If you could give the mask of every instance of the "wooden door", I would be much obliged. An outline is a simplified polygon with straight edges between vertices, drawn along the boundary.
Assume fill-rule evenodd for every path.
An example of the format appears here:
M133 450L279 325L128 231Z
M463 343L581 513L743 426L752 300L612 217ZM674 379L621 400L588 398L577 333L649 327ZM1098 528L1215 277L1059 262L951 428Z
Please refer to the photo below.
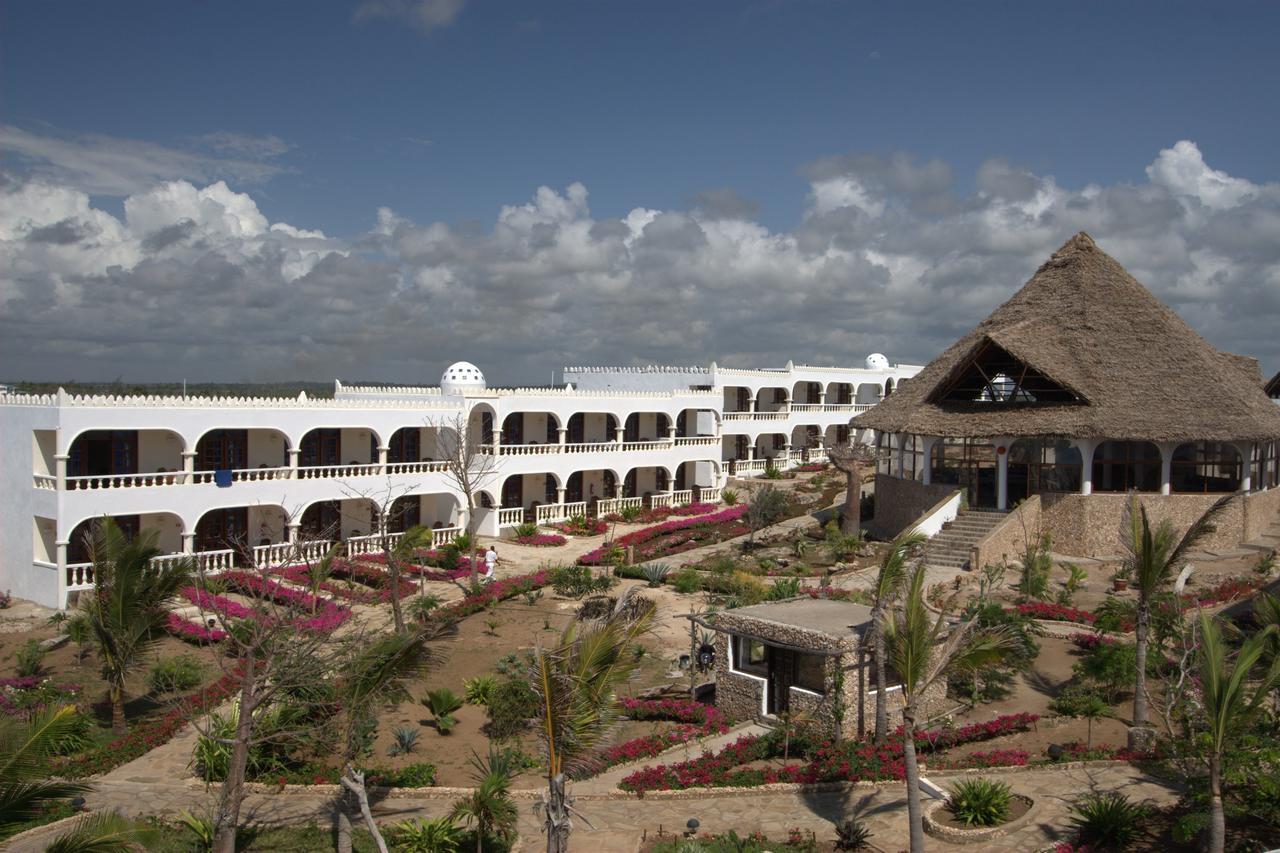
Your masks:
M788 650L769 646L769 666L767 708L769 714L777 716L789 711L789 691L794 679L795 658L794 653Z

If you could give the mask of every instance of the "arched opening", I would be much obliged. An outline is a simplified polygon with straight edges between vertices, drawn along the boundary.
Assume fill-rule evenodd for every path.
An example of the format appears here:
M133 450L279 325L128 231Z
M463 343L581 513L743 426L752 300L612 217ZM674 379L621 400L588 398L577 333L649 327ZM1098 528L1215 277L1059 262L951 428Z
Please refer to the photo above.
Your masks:
M834 424L827 427L824 432L824 445L830 447L844 446L850 443L851 430L848 424Z
M722 435L722 461L740 461L747 460L753 446L748 436L740 434Z
M860 383L857 387L855 399L856 404L862 406L869 406L877 403L883 398L882 387L877 383Z
M423 526L434 529L456 526L459 514L459 503L453 495L447 494L405 495L395 500L389 510L387 521L387 530L396 533L403 532L415 526Z
M547 412L517 412L507 415L503 422L502 441L503 445L540 444L559 444L559 422L554 414Z
M823 430L819 425L798 425L792 429L791 438L791 445L793 449L809 449L818 447L822 444Z
M763 433L758 436L755 443L756 447L756 458L766 458L771 459L783 453L787 440L786 435L781 433Z
M895 384L893 378L891 377L886 379L884 386L884 392L883 396L886 397L890 396L893 392L895 388Z
M252 552L253 547L282 543L287 540L287 517L282 507L273 505L256 505L214 509L203 514L197 522L192 549L197 553L228 550L232 551L234 560L241 565L253 565Z
M379 437L372 429L358 427L354 428L314 428L304 435L299 445L300 449L299 466L304 467L347 465L366 465L376 463L378 458Z
M1177 493L1231 493L1239 490L1243 477L1243 461L1239 452L1234 446L1222 442L1202 441L1183 444L1176 448L1172 456L1170 475L1170 491Z
M748 412L753 398L749 389L745 387L733 386L724 386L722 407L724 412Z
M1124 492L1128 491L1159 492L1161 487L1161 456L1159 448L1151 442L1133 441L1105 441L1095 450L1092 468L1092 478L1093 490L1097 492Z
M127 541L133 541L140 536L151 535L156 536L156 547L164 554L173 554L182 552L182 540L183 526L181 518L175 514L166 512L147 513L110 516ZM99 516L82 521L74 527L67 543L66 560L69 565L89 563L92 559L92 549L95 536L105 516Z
M617 492L618 482L613 470L603 469L596 470L580 471L572 473L566 483L566 502L573 503L585 501L589 504L594 500L618 497Z
M794 404L803 405L819 404L823 389L823 385L817 382L800 381L793 384L791 391L791 399Z
M782 411L789 405L788 389L779 387L767 387L760 389L756 396L756 412L761 413Z
M1008 461L1007 484L1009 504L1014 504L1034 494L1045 492L1057 492L1078 493L1081 488L1083 473L1082 453L1069 441L1064 439L1023 439L1015 440L1008 449Z
M668 437L671 420L667 414L660 412L633 412L627 416L624 425L624 442L635 442L665 441Z
M647 497L656 493L665 493L671 491L671 484L669 474L666 468L659 466L635 467L625 475L622 497Z
M237 470L287 467L289 463L288 454L289 444L287 436L282 431L266 428L241 428L223 429L212 429L203 434L197 442L194 469L198 471Z
M307 506L300 519L300 535L307 539L324 541L345 540L354 537L370 535L379 532L380 525L379 508L373 500L363 498L320 501Z
M586 444L614 442L619 424L618 420L612 413L580 412L572 415L567 422L567 444Z
M676 421L676 437L713 437L716 433L717 416L714 411L707 409L684 409L678 413Z
M129 475L152 473L181 472L183 468L182 452L185 448L182 437L173 431L159 429L138 430L94 430L81 433L72 442L68 452L67 469L67 488L93 487L100 488L105 485L104 478L111 485L130 485ZM111 478L125 478L114 483Z
M557 503L559 482L553 473L529 473L509 476L504 480L501 491L501 508L513 508L522 507L528 510L533 510L540 505Z
M487 404L477 404L470 411L468 416L467 427L469 433L468 441L476 445L484 446L492 444L496 420L496 412Z
M851 383L841 382L830 382L827 387L825 399L825 403L839 405L849 405L853 403L854 399L854 387Z

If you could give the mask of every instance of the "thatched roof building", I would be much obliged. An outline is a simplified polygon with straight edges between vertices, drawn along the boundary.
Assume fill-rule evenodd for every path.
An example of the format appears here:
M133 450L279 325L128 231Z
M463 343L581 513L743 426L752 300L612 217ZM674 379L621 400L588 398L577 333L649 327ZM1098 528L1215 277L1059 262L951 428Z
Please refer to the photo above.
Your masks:
M881 403L853 420L853 426L886 432L951 437L1030 436L1170 442L1201 441L1269 441L1280 435L1280 407L1265 394L1257 360L1216 350L1082 231L1062 246L1015 295Z

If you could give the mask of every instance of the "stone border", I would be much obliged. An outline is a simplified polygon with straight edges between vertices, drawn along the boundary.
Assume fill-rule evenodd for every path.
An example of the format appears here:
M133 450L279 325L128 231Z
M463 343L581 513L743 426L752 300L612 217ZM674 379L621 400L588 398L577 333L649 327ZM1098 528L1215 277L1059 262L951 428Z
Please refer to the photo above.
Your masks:
M1019 794L1012 794L1011 798L1027 803L1029 809L1019 817L996 826L973 829L960 829L939 823L933 818L934 814L947 806L948 800L937 801L925 810L923 816L924 829L931 836L956 844L966 844L986 841L1003 837L1010 831L1020 827L1031 819L1035 810L1035 802L1029 797Z
M69 829L71 825L92 812L86 811L28 829L0 841L0 848L8 849L17 842L32 841L42 838L47 834L59 832L63 829Z

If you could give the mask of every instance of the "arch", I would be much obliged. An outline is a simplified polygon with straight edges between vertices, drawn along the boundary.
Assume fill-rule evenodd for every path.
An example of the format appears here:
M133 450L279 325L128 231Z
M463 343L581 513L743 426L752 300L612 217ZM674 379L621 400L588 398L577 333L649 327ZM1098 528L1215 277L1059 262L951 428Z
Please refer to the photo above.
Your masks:
M622 422L618 416L611 412L589 412L579 411L572 414L566 422L566 442L570 444L597 443L611 442L616 439L618 427Z
M1154 443L1143 441L1104 441L1095 449L1092 467L1092 487L1094 492L1124 492L1128 491L1157 492L1161 489L1161 478L1162 459L1160 450Z
M299 440L298 447L300 452L299 463L301 467L374 464L378 458L378 448L383 446L379 434L373 429L365 426L349 427L318 427L307 430Z
M883 387L878 383L860 383L857 387L854 400L857 405L873 405L879 402L883 397Z
M628 470L622 481L623 487L622 497L646 497L651 494L668 492L672 490L674 477L671 471L665 466L637 466Z
M529 472L509 475L504 479L500 488L500 507L505 508L523 507L527 509L540 505L557 503L560 486L560 479L553 472ZM543 480L540 488L536 481L537 477Z
M678 411L675 421L677 437L712 437L720 430L722 421L720 409L711 408L685 408ZM703 432L704 415L709 415L711 423L709 432Z
M377 532L381 524L380 507L373 499L361 497L316 500L306 506L298 516L300 534L312 539L344 540L351 537L371 534Z
M656 411L634 411L627 415L623 423L624 442L633 442L667 440L672 419L666 412Z
M91 562L91 547L96 528L104 518L111 518L129 541L153 531L156 536L156 546L165 554L182 552L182 535L186 530L183 518L178 513L166 510L123 515L96 515L81 519L75 524L67 538L67 563L71 564Z
M184 436L175 430L146 428L117 430L82 430L68 443L67 477L124 475L184 470L183 454L187 448Z
M601 469L586 469L573 472L565 481L566 501L570 503L584 501L590 502L597 499L617 497L623 478L613 469L605 468Z
M895 389L895 383L894 378L890 377L885 380L883 397L887 397L891 395Z
M273 503L206 508L191 527L193 538L192 548L196 553L232 549L237 560L247 565L252 565L252 550L254 546L279 543L288 540L289 513L281 506Z
M819 446L822 442L823 431L820 426L812 424L798 424L791 430L790 442L793 449L807 449Z
M386 523L388 532L402 532L414 526L422 526L433 528L452 526L461 513L462 503L456 494L445 492L425 492L406 494L396 499L389 509Z
M826 389L825 402L829 404L846 405L853 404L855 393L854 385L849 382L837 381L833 381L827 384Z
M486 445L492 443L492 436L499 422L496 409L488 403L475 403L468 412L466 422L470 441L480 445ZM442 430L448 429L451 433L456 433L451 424L443 422L440 425Z
M519 411L508 413L502 422L502 441L503 445L524 444L555 444L559 442L560 419L555 413L548 411ZM541 424L537 421L540 415L542 419Z
M1170 466L1170 491L1177 493L1231 493L1239 490L1243 481L1244 461L1237 447L1223 442L1199 441L1184 443L1176 447L1172 454Z
M289 435L284 430L268 427L214 427L203 432L193 445L195 456L193 462L194 470L209 471L221 468L243 469L285 467L289 465L288 451L294 446Z
M775 386L764 386L759 389L755 396L756 412L774 412L783 410L790 402L789 390L785 387Z
M1078 447L1068 439L1020 438L1011 443L1007 452L1007 497L1011 505L1032 495L1044 492L1059 492L1076 493L1080 492L1083 476L1083 457Z
M790 392L791 401L798 404L819 404L819 396L824 393L824 387L821 382L805 381L798 381L793 383Z
M778 432L760 432L754 441L757 451L757 458L772 458L782 452L788 440L786 434Z

